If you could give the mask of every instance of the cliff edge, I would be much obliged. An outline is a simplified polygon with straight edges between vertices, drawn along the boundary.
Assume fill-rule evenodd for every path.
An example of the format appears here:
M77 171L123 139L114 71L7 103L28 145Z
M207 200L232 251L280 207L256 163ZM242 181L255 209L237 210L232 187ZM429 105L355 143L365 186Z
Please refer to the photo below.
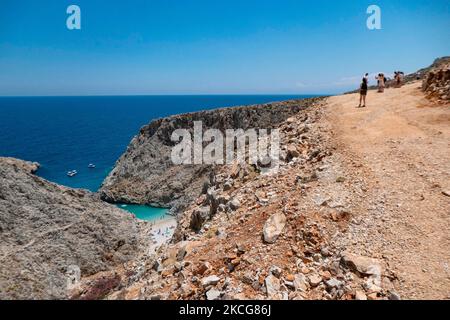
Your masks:
M255 128L270 129L275 127L286 119L304 109L320 98L297 100L260 105L226 108L178 115L156 120L141 129L139 134L134 137L125 153L120 157L113 170L105 180L99 192L103 200L115 203L119 202L141 204L151 204L162 207L172 207L174 212L179 212L202 192L207 187L209 174L214 170L211 165L174 165L171 160L171 150L175 143L171 141L171 134L176 129L188 129L192 134L195 121L202 121L204 129L218 129L223 132L227 129L244 129Z
M138 253L140 240L138 223L132 216L121 210L100 200L96 195L84 190L76 190L56 185L34 175L39 164L10 158L0 158L0 299L62 299L67 298L71 283L75 285L79 277L85 277L111 268L129 260Z

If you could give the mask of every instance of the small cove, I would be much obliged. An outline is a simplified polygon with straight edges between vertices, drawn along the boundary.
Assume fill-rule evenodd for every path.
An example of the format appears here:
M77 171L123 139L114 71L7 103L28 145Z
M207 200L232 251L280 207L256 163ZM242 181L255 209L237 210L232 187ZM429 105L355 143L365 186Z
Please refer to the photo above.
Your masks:
M141 220L154 222L166 219L169 217L167 214L169 210L165 208L159 208L146 205L126 204L116 204L116 206L134 215L137 219Z

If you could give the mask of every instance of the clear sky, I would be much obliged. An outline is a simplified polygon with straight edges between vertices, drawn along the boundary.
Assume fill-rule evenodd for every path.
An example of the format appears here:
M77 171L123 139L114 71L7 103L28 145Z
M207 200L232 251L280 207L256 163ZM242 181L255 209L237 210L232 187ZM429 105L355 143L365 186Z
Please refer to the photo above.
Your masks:
M1 0L0 5L0 95L98 95L159 94L255 94L334 93L356 88L363 73L403 71L410 72L430 64L434 58L450 54L450 0L349 0L343 1L327 0L220 0L142 0L122 1L79 0ZM382 10L382 30L369 30L366 26L367 6L377 4ZM68 30L66 26L67 6L75 4L81 8L81 30Z

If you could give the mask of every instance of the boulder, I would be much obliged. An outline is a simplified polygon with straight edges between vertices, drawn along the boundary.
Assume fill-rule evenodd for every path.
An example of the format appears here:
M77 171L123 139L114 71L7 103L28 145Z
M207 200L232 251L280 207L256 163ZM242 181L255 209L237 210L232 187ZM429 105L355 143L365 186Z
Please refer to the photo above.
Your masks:
M206 292L206 296L207 300L211 301L214 300L219 300L222 294L221 292L215 289L210 289L210 290Z
M196 275L201 275L205 274L205 272L211 269L211 266L209 262L202 262L197 268L193 270L193 274Z
M358 272L363 275L368 275L381 276L382 269L381 268L381 263L379 260L367 257L357 255L347 252L343 252L341 259L341 263L354 271Z
M219 204L218 196L217 191L215 188L212 187L208 189L207 194L207 200L210 206L210 211L209 215L212 216L214 216L217 212Z
M295 290L300 291L306 291L307 289L307 281L306 277L302 274L296 274L294 277L293 285L294 285Z
M269 271L271 274L278 278L280 278L282 273L282 269L280 267L276 266L272 266Z
M226 191L228 191L232 189L233 188L233 184L232 180L228 180L224 183L223 188L223 190Z
M285 226L287 221L286 216L282 213L277 213L273 215L266 221L263 230L264 241L267 243L271 244L275 243L278 238L282 232Z
M276 277L273 275L271 274L265 278L265 283L267 295L270 298L274 298L278 296L279 295L280 287L281 287L280 280Z
M240 208L241 205L239 200L236 198L232 199L229 203L228 201L228 207L230 210L231 211L235 211Z
M313 274L308 277L309 282L312 287L316 287L322 282L322 278L318 275L317 274Z
M296 146L291 144L287 148L287 154L288 160L290 160L294 158L298 158L300 155L300 153L298 151Z
M390 291L388 295L388 299L391 300L401 300L401 299L400 295L396 292L394 291Z
M192 213L190 223L190 228L196 232L200 231L204 223L209 219L210 215L210 207L206 206L197 209Z
M178 250L178 251L176 255L176 259L177 261L181 261L191 253L194 249L195 248L201 244L201 242L197 241L182 241L177 244Z
M363 291L359 290L356 290L355 295L355 300L365 300L363 301L367 300L367 296L366 295Z
M343 282L338 280L334 278L330 278L332 279L325 281L327 288L331 289L335 288L339 288L343 286Z
M211 276L206 277L201 280L201 283L203 287L207 287L209 286L216 285L220 280L220 278L219 277L215 275L211 275Z

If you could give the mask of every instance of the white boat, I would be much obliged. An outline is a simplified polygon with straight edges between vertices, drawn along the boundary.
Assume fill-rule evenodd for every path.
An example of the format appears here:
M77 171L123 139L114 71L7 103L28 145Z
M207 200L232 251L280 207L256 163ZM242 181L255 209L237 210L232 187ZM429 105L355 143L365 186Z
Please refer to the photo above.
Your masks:
M91 163L91 164L88 165L88 168L96 168L96 165Z
M71 177L75 176L78 172L76 170L72 170L72 171L67 172L67 176Z

